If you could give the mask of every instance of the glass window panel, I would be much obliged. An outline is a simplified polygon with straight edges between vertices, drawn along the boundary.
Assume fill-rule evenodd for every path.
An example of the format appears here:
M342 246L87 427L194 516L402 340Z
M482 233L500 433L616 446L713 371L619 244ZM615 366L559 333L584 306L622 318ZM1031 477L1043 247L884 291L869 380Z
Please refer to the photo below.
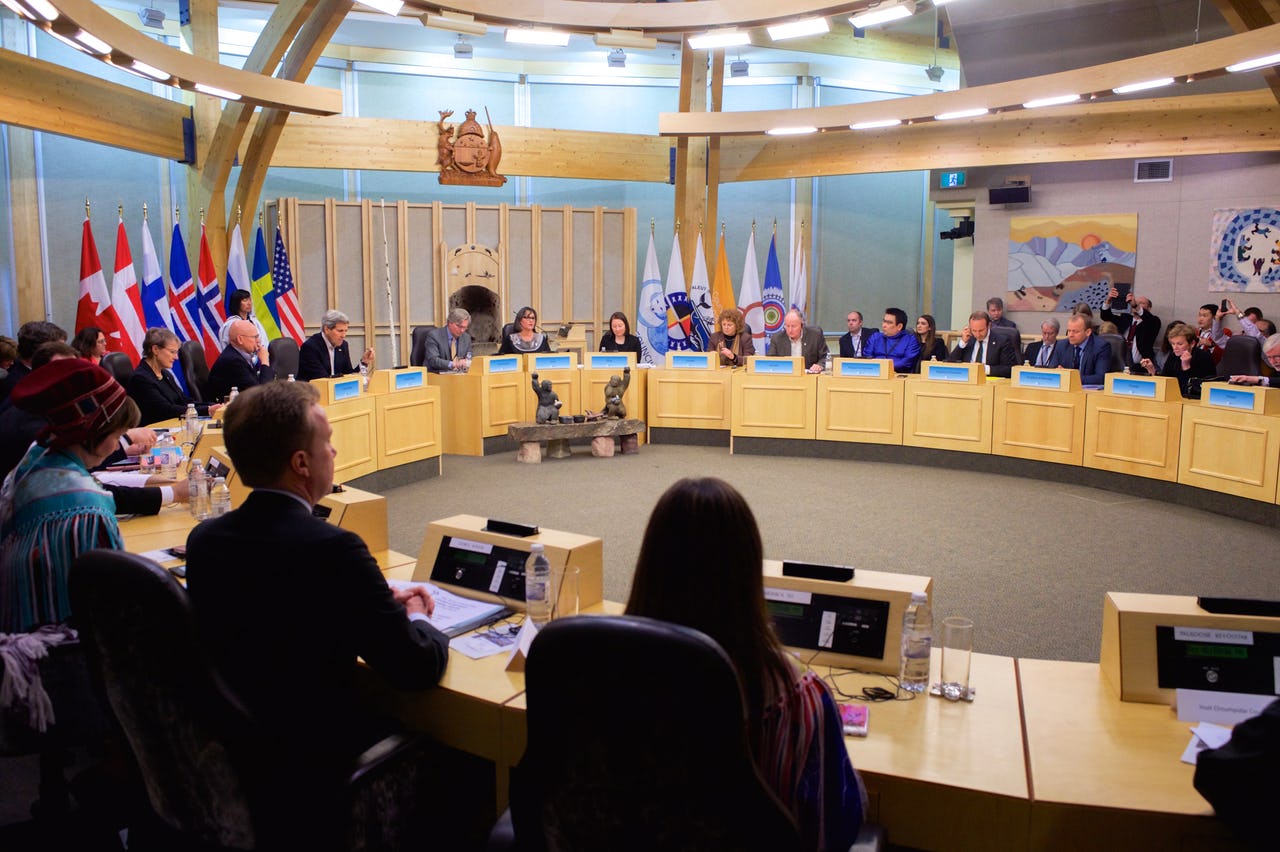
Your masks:
M358 113L361 117L407 119L437 122L440 110L452 110L454 114L447 122L456 125L465 119L465 110L474 109L481 126L487 126L486 107L494 125L513 125L515 105L514 83L506 81L479 80L438 76L421 76L365 70L355 73Z
M605 131L619 133L657 134L658 116L660 112L675 112L678 107L678 88L674 86L660 87L535 83L530 86L531 117L533 126L575 130Z

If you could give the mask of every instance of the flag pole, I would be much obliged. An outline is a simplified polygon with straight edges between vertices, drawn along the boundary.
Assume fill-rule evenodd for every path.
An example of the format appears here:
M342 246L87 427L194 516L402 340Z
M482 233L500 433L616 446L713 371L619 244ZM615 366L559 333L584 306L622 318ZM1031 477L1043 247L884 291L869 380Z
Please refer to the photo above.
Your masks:
M390 328L390 338L393 364L399 362L397 346L395 309L392 291L389 262L389 253L385 212L385 198L381 198L380 202L384 257L385 287L388 304ZM374 328L374 341L376 344L376 322Z

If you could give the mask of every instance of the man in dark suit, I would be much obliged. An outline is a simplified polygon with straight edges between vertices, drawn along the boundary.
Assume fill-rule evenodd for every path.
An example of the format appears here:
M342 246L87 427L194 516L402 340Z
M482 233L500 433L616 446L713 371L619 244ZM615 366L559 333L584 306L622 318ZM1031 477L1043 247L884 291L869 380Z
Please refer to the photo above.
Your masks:
M789 357L802 356L804 360L804 367L808 372L819 373L823 368L823 363L829 352L821 328L806 328L803 318L799 312L793 309L787 312L784 319L783 330L774 334L770 341L768 355L776 357Z
M839 338L839 352L841 358L856 358L865 357L866 346L874 331L863 326L863 318L861 313L857 310L849 312L847 318L848 332Z
M398 727L365 705L355 683L359 658L398 688L419 689L437 684L447 664L448 639L427 621L434 604L423 586L393 593L364 542L357 535L314 517L311 507L332 489L335 451L331 443L332 430L314 388L304 383L274 382L248 389L224 413L224 443L240 478L255 489L240 508L196 527L188 537L188 586L201 637L223 677L254 717L287 754L319 772L349 770L349 760Z
M1066 366L1058 362L1056 346L1061 326L1057 319L1050 318L1041 324L1042 338L1028 345L1024 354L1024 360L1032 366L1055 368Z
M66 331L52 323L41 321L31 321L24 324L19 328L17 340L18 359L9 367L8 373L0 382L0 403L7 402L7 398L13 387L32 370L31 362L36 350L44 343L58 341L64 342L68 339Z
M340 311L330 310L323 315L321 322L321 331L308 338L300 348L297 381L309 381L319 378L338 377L359 371L359 367L352 365L349 353L349 346L345 339L349 326L349 317ZM367 347L360 362L372 371L374 364L374 349Z
M985 311L976 311L970 315L968 324L962 331L961 342L948 359L953 362L975 362L984 364L988 375L1009 378L1013 367L1018 363L1016 350L1012 342L1007 336L991 334L991 319Z
M219 401L226 397L234 386L242 391L253 386L272 381L275 375L269 364L268 351L253 324L244 320L237 320L232 325L229 335L229 345L223 350L210 369L207 394L211 401Z
M1129 365L1138 365L1144 359L1155 360L1155 348L1161 325L1161 319L1151 312L1151 300L1145 297L1135 297L1132 292L1126 293L1125 299L1128 310L1115 314L1111 309L1113 300L1118 298L1118 290L1113 286L1103 304L1100 316L1102 320L1114 322L1120 335L1125 337L1126 347L1123 360Z
M1111 363L1111 344L1093 333L1093 327L1087 318L1079 314L1075 314L1067 321L1066 340L1059 340L1056 347L1058 351L1057 357L1062 366L1079 369L1082 385L1101 386L1105 381L1105 375Z
M464 369L472 354L472 339L468 332L471 321L469 312L461 308L453 308L447 316L445 326L433 329L427 333L425 343L425 365L429 371L438 373Z

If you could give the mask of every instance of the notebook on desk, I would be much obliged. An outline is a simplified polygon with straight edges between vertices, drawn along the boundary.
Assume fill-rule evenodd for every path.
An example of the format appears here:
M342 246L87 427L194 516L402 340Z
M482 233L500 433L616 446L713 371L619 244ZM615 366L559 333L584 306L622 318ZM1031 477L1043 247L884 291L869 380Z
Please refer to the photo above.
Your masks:
M468 598L443 589L435 584L389 579L388 584L394 589L403 589L415 586L426 586L434 601L434 610L429 620L432 625L451 638L464 634L478 627L498 620L513 612L502 604Z

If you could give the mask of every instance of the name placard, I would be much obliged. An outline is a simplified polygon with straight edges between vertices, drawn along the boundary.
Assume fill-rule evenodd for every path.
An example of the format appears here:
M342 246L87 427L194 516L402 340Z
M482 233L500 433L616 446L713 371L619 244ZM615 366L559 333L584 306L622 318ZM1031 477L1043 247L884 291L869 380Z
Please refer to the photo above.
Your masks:
M795 360L790 358L782 359L777 359L757 357L752 359L752 372L759 374L782 375L796 375L796 365Z
M1204 398L1206 403L1211 406L1249 411L1253 411L1256 406L1256 397L1253 392L1224 386L1206 385L1207 393Z
M968 367L929 362L925 366L925 375L927 379L935 381L943 381L959 383L970 383L970 371Z
M694 369L705 370L711 367L709 353L668 353L668 368L675 369Z
M881 363L877 360L843 359L836 362L834 372L837 376L861 378L882 378L883 370Z
M1062 389L1063 373L1041 371L1024 368L1015 375L1014 386L1027 388L1057 390Z
M504 356L489 357L487 360L487 372L492 373L507 373L518 372L520 368L520 356L514 355Z
M621 370L630 365L634 357L634 353L587 353L587 366L591 369Z
M1151 399L1155 399L1157 395L1157 384L1153 381L1136 378L1113 378L1111 386L1112 395Z
M423 372L417 370L409 372L399 372L394 375L394 390L402 390L422 387L424 378Z
M530 372L561 369L571 369L575 366L572 355L565 353L559 354L536 354L531 357Z
M360 383L360 379L356 379L335 381L333 385L333 397L336 402L359 397L361 390Z

